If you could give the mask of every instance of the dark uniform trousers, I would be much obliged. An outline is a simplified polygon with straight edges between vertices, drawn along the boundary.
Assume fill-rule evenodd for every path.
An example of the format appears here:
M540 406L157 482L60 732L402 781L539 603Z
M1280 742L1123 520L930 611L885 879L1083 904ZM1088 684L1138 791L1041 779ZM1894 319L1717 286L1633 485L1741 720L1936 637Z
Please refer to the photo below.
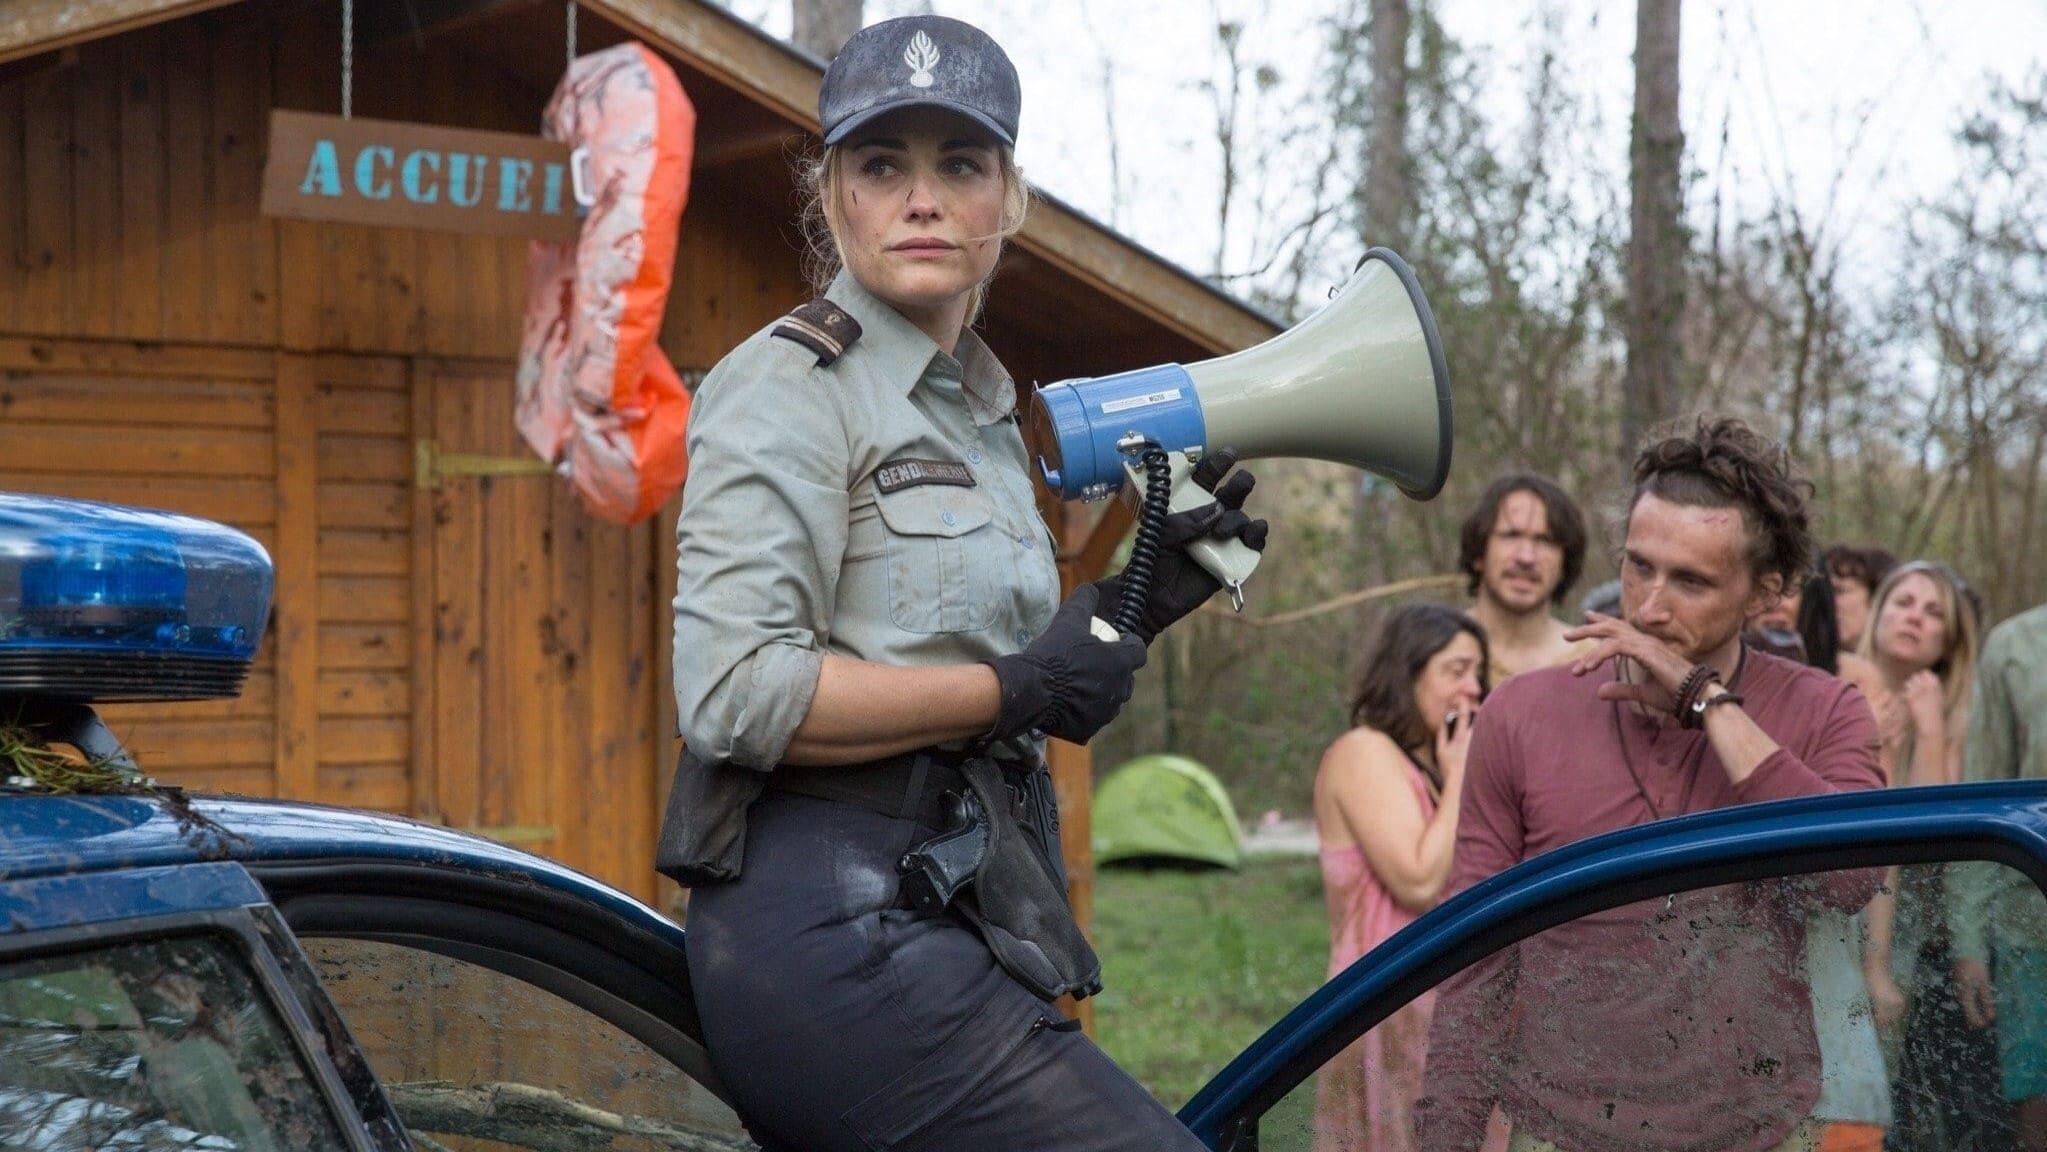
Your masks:
M899 907L895 860L934 831L918 823L826 800L771 791L750 810L743 873L736 881L695 888L689 909L686 952L710 1057L759 1143L772 1151L1061 1149L1076 1152L1195 1151L1203 1147L1170 1112L1057 1012L1007 976L972 929L954 915L924 916Z

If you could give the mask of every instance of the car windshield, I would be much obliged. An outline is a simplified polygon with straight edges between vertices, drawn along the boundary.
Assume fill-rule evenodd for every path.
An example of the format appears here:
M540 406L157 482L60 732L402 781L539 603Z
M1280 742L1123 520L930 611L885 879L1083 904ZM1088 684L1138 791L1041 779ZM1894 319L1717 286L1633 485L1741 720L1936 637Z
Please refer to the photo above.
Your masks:
M205 1150L224 1152L321 1152L348 1147L277 1013L266 999L245 962L228 942L211 936L191 936L130 943L0 964L0 1147L61 1152Z

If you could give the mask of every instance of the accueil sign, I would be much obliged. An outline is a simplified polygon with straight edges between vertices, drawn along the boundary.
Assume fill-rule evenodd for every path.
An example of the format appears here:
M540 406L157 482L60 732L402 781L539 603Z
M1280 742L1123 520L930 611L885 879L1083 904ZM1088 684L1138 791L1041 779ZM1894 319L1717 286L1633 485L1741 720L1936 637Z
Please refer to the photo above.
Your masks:
M261 210L270 216L561 240L574 239L580 223L572 185L571 150L566 144L518 134L453 129L410 123L273 110Z

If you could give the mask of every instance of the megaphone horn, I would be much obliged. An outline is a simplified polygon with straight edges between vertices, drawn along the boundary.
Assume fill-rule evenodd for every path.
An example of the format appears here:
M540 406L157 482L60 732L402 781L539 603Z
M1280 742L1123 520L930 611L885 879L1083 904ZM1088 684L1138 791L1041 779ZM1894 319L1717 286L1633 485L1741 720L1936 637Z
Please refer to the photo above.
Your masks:
M1171 511L1201 506L1209 497L1188 479L1193 464L1209 451L1230 446L1241 459L1288 457L1334 461L1383 475L1413 499L1428 500L1442 490L1452 455L1452 417L1447 369L1434 318L1411 266L1388 248L1372 248L1330 302L1293 328L1250 349L1190 365L1167 364L1109 376L1060 382L1037 390L1030 419L1043 478L1064 499L1091 499L1110 495L1130 479L1142 484L1144 453L1164 451L1173 472ZM1190 549L1237 597L1258 556L1239 543L1202 541Z

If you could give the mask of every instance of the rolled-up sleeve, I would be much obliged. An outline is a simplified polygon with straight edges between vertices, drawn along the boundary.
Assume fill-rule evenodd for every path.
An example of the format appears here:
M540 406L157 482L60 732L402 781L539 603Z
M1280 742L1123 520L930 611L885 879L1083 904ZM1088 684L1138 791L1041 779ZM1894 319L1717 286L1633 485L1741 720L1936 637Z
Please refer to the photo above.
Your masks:
M697 756L762 770L776 766L809 709L817 685L848 528L846 419L835 379L815 370L803 349L770 339L743 345L711 372L694 397L687 438L690 466L677 528L678 581L674 607L674 675L679 733Z

